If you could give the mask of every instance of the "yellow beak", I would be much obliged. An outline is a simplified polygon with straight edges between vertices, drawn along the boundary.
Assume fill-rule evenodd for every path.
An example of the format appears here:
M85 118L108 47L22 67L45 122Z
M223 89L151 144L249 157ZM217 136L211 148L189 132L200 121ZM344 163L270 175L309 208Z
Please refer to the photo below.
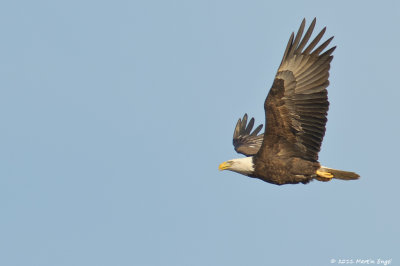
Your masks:
M232 163L226 162L224 162L219 165L219 170L222 171L227 169L230 168L231 164Z

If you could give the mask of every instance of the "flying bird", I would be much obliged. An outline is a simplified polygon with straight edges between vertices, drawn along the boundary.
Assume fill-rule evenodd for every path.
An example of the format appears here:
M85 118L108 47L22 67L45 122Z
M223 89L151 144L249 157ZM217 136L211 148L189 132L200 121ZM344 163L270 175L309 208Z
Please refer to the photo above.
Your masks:
M248 118L246 113L238 122L235 128L233 138L233 144L236 151L248 157L230 160L220 164L219 169L232 171L277 185L302 183L306 184L315 179L319 181L329 181L333 179L350 180L358 179L359 175L353 172L343 171L321 166L317 159L325 133L329 104L327 92L330 64L333 58L332 54L336 46L326 49L334 37L328 39L317 47L326 30L326 27L308 44L316 23L315 17L303 37L306 19L303 19L296 36L292 33L285 50L282 61L279 67L272 86L264 103L266 127L264 134L259 134L262 128L262 124L252 131L254 124L254 117L247 123Z

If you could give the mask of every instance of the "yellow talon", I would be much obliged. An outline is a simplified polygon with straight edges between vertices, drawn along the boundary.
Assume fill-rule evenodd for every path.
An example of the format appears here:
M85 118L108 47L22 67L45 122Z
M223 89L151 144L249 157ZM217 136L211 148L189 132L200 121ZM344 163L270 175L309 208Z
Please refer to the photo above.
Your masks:
M318 170L317 169L316 174L320 177L326 178L330 179L334 177L333 176L332 174L328 172L325 172Z

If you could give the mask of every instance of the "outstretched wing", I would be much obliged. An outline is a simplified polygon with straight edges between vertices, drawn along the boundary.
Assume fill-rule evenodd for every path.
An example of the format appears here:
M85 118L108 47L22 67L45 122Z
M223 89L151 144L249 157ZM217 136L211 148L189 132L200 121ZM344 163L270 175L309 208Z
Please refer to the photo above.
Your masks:
M253 132L251 132L253 128L254 124L254 118L252 118L247 125L248 117L246 113L242 119L239 118L234 131L233 140L233 144L236 152L243 154L247 156L251 156L257 154L261 146L263 139L263 134L257 135L261 130L263 126L262 124L257 127Z
M327 92L330 64L333 58L332 53L336 47L331 48L323 52L334 37L330 38L315 49L314 48L319 42L325 32L326 28L321 31L310 44L306 47L315 26L316 20L315 18L302 38L306 20L303 20L296 36L292 33L288 43L281 63L270 91L264 105L266 113L266 130L259 156L268 156L268 149L278 156L296 156L313 161L317 161L321 145L325 132L326 118L329 105Z

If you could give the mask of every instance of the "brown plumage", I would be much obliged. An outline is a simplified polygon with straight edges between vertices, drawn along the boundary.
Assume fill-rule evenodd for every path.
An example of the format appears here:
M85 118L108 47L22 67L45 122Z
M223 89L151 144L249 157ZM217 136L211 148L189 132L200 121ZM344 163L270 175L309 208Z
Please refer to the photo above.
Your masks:
M345 180L358 179L358 174L322 167L318 161L318 155L325 132L326 118L329 105L327 92L330 64L333 58L332 54L336 47L329 48L324 52L334 37L330 38L317 47L327 28L324 28L307 47L316 22L315 18L303 37L305 22L304 19L295 37L293 32L288 43L281 63L272 86L264 104L266 115L266 127L264 135L257 135L261 129L262 125L251 132L254 125L253 117L247 126L247 114L237 123L234 134L233 142L236 151L252 157L252 166L238 166L236 162L242 159L237 159L221 164L220 168L234 171L278 185L285 184L307 183L311 180L328 181L332 178L336 178Z
M253 117L247 125L247 118L248 120L247 114L244 114L243 119L239 119L235 128L233 138L233 143L235 151L244 155L249 156L256 155L259 150L263 141L263 134L258 135L264 125L259 125L253 132L252 130L254 123L254 119Z

